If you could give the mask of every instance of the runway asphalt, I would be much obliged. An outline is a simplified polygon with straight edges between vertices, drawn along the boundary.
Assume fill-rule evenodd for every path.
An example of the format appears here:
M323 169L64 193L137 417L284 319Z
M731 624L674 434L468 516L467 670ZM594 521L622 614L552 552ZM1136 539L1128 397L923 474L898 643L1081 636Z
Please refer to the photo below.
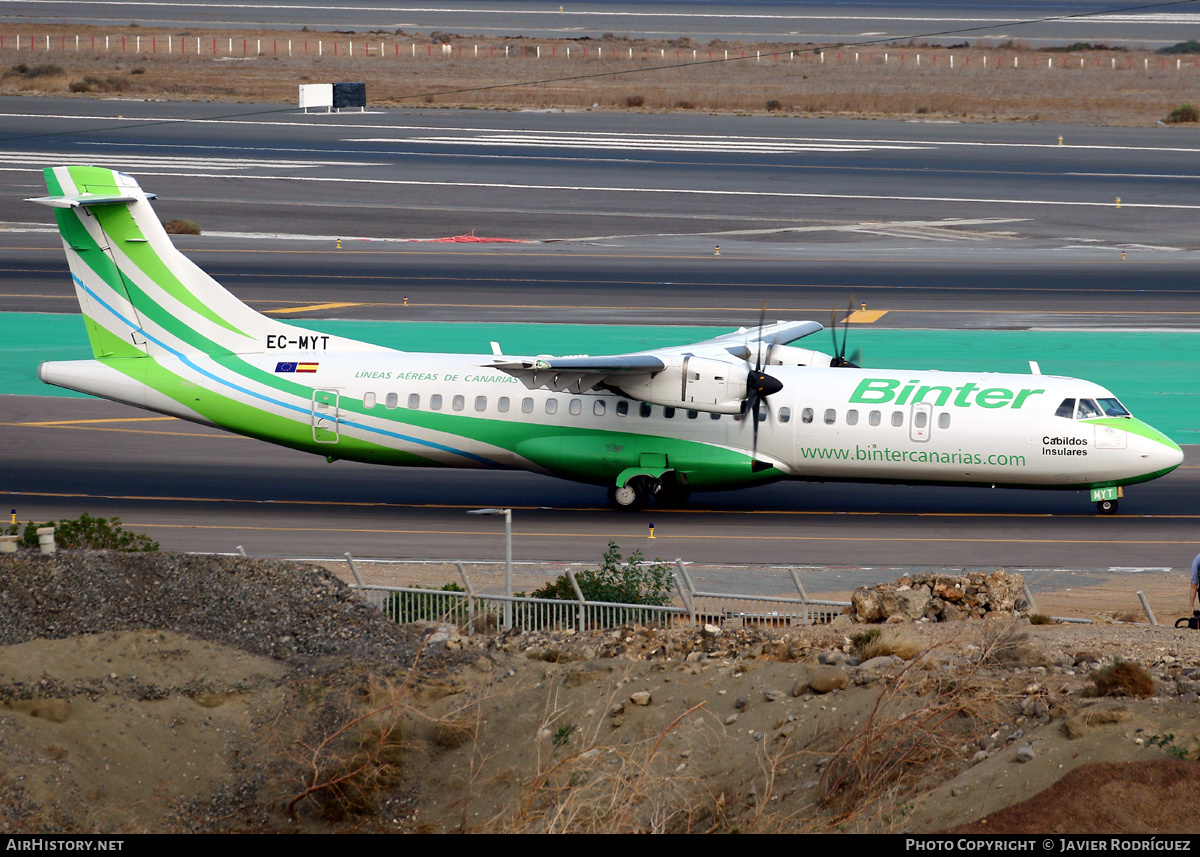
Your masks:
M39 194L39 165L90 160L124 167L160 196L159 214L197 219L208 234L179 244L251 305L296 318L731 324L754 322L763 299L778 316L826 318L853 295L888 313L876 324L895 328L1091 330L1102 349L1106 329L1194 331L1197 215L1191 170L1200 137L1155 129L1064 129L1075 148L1060 152L1054 126L948 126L907 123L761 122L735 117L633 117L591 114L500 114L398 111L352 118L305 118L287 110L234 121L215 119L216 106L1 99L0 312L75 312L64 262L45 211L19 201ZM3 397L3 490L23 519L112 513L177 549L228 549L242 543L250 552L495 557L495 522L464 516L469 506L517 506L516 550L526 560L597 557L610 537L640 545L651 520L610 513L599 490L527 475L400 471L324 461L179 423L137 422L152 415L93 400ZM708 497L690 512L654 512L654 553L723 562L936 565L1184 566L1190 561L1200 504L1193 464L1162 480L1131 489L1117 518L1097 518L1086 498L1069 493L790 484ZM773 141L765 151L682 150L695 135ZM537 244L402 244L398 239L443 237L472 231ZM517 132L577 139L551 146L496 140ZM604 153L579 141L604 132L620 143ZM634 146L647 133L668 144L650 151ZM1164 360L1194 361L1186 341ZM827 144L854 139L856 148L836 151ZM919 366L937 366L937 354L921 356Z
M1196 23L1189 6L1178 9L1155 7L1087 16L1111 8L1080 0L1037 2L938 0L893 0L887 3L796 2L789 0L702 2L648 0L638 3L599 0L586 4L488 2L406 5L370 0L295 3L288 0L265 0L251 4L181 2L168 4L127 0L116 4L94 0L0 0L0 15L31 23L70 20L82 23L168 25L185 27L264 26L283 29L344 30L402 29L427 33L434 30L464 33L566 38L597 37L607 32L630 37L745 40L749 41L853 43L881 39L905 39L931 34L948 44L963 39L1022 40L1032 44L1067 44L1081 40L1160 45L1180 41L1180 29Z

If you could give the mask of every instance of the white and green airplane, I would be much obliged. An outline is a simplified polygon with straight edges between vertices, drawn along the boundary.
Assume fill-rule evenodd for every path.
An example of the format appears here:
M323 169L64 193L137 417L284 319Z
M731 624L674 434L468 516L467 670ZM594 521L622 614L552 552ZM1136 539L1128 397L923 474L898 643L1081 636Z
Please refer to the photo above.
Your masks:
M641 509L651 497L666 505L681 503L693 492L739 488L783 479L1089 490L1101 513L1115 512L1124 486L1158 478L1182 464L1182 450L1162 433L1131 415L1111 392L1086 380L1040 375L860 369L842 357L787 344L824 328L812 321L763 324L694 344L612 356L507 356L493 342L491 355L402 352L286 324L258 313L232 295L174 247L137 182L125 173L85 165L45 169L49 195L32 201L53 207L95 359L43 363L37 373L44 382L326 457L398 466L520 469L607 487L614 508Z

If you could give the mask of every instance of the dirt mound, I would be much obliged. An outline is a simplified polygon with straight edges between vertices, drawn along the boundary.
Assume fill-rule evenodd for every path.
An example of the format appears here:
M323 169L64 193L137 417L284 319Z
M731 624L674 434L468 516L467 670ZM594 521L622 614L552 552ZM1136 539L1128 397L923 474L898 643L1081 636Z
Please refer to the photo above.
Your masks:
M969 824L946 831L955 834L1152 834L1175 833L1194 834L1197 828L1195 795L1200 794L1200 766L1186 761L1092 763L1070 771L1052 786L1034 797Z

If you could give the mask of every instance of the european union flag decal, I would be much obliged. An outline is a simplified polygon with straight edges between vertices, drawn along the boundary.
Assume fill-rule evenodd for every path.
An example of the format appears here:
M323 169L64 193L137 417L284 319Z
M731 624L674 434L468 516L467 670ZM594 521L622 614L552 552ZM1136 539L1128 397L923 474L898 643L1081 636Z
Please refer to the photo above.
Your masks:
M298 364L295 362L278 362L275 369L275 373L296 373Z

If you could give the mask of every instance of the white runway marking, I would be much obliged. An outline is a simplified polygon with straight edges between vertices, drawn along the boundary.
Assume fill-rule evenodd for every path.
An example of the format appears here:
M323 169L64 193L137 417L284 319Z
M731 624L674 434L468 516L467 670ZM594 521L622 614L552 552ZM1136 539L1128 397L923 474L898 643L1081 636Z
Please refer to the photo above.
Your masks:
M139 118L114 116L26 113L0 113L0 119L59 119L69 121L99 121L111 123L115 126L163 123L299 127L316 130L327 129L343 134L348 133L348 127L357 129L358 134L396 132L408 133L419 132L431 139L437 139L437 135L532 135L563 141L591 136L612 137L633 141L663 139L665 135L658 133L621 132L615 133L564 131L532 129L500 129L469 126L453 127L390 123L386 124L349 125L367 114L296 114L307 119L251 119L232 117L209 119L148 116ZM709 141L728 141L729 145L794 145L916 148L943 147L1015 149L1051 149L1061 152L1076 150L1200 154L1200 146L1140 146L1113 144L1059 144L1052 138L1043 143L1026 142L892 139L731 135L710 135L697 138ZM395 141L414 138L363 137L368 141ZM5 134L6 138L21 138L20 134ZM677 139L684 140L690 138L681 134Z
M83 162L87 164L122 170L145 167L191 169L234 170L263 169L313 169L337 164L363 167L384 166L380 163L320 160L184 157L145 155L127 156L96 154L89 154L84 158L80 158L78 153L65 154L41 152L0 151L0 159L5 166L26 165L40 168L57 164Z
M851 194L787 191L760 191L707 188L630 187L575 185L532 184L496 182L435 181L282 175L276 176L240 175L242 181L272 181L407 187L434 187L440 189L472 189L583 193L597 193L654 195L663 194L692 196L791 199L816 199L956 203L999 205L1109 208L1114 206L1113 201L1038 199L867 194ZM225 178L228 174L182 171L163 172L161 166L152 164L139 166L136 157L122 161L123 168L136 170L141 176L167 176L197 178ZM1141 203L1122 201L1121 208L1134 208L1168 210L1200 210L1200 204ZM0 172L13 171L18 168L0 164ZM36 160L40 167L50 162L44 155Z
M501 147L570 148L596 150L616 150L729 153L785 154L799 152L858 152L884 149L899 150L923 150L933 147L928 144L827 143L811 141L797 142L783 139L735 140L727 138L662 135L658 137L634 136L619 134L599 134L584 132L568 135L538 132L498 132L484 135L459 137L441 136L389 138L347 138L344 142L357 143L447 145L462 146L482 145Z

